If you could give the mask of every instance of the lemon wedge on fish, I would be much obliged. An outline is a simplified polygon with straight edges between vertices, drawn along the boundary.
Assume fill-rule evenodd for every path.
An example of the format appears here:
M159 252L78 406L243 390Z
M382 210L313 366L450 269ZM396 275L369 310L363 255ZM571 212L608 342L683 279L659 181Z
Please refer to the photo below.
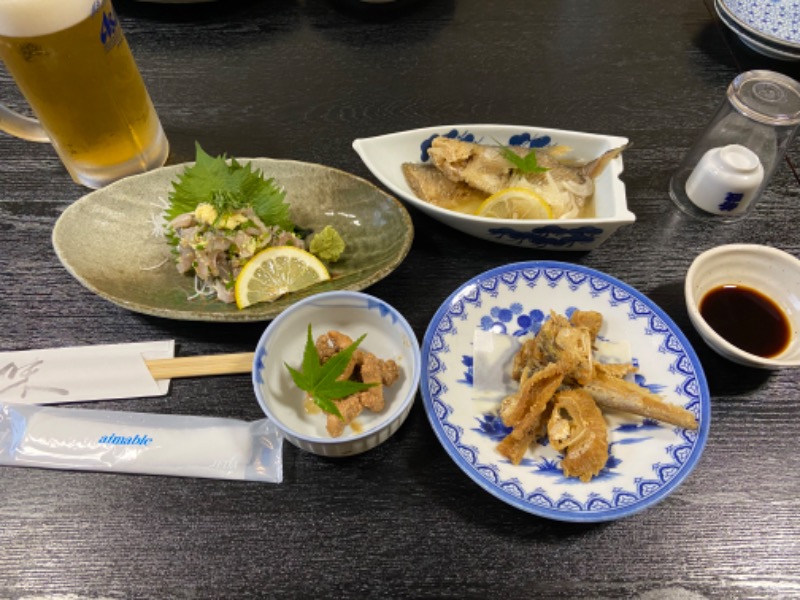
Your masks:
M242 309L257 303L273 301L289 292L293 292L330 279L330 274L322 262L312 254L302 249L292 246L277 246L265 249L257 254L245 264L235 281L235 299L238 308Z
M549 203L537 193L530 189L522 187L510 187L501 190L490 196L482 202L476 213L477 216L499 219L553 219L552 209Z

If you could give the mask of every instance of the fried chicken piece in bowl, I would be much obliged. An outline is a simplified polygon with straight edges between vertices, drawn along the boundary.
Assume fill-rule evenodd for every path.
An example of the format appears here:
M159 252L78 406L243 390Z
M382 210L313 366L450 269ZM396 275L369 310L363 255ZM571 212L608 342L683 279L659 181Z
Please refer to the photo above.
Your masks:
M410 325L396 309L376 297L359 292L335 291L313 295L284 310L266 329L257 345L253 368L253 385L259 405L291 444L315 454L333 457L355 455L371 449L384 442L399 429L409 414L419 385L421 364L419 344Z

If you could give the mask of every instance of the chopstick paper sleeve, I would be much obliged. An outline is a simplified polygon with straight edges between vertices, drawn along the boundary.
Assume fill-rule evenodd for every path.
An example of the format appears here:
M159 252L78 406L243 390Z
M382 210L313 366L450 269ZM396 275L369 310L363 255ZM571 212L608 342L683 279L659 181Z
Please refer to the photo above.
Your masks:
M169 379L156 380L149 372L146 361L170 358L174 356L174 340L123 344L81 346L11 352L0 352L0 402L9 402L17 404L56 404L113 399L162 396L169 391Z

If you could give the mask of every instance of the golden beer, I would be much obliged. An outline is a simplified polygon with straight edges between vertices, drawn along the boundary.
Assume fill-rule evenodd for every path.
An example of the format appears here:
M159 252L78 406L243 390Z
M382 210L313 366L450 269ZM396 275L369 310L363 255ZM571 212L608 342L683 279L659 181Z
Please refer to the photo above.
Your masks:
M42 125L66 167L75 180L91 187L100 187L123 176L164 165L168 151L167 140L114 11L109 0L0 0L0 56Z

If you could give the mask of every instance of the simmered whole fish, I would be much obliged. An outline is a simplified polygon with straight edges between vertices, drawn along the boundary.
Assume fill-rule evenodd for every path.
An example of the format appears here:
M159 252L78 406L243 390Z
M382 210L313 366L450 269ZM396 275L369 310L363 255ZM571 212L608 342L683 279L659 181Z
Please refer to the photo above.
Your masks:
M420 198L436 206L447 209L468 214L475 214L483 201L487 198L488 194L469 186L465 183L452 181L432 165L417 163L404 163L402 169L406 180L414 193Z
M428 155L433 165L450 181L463 183L488 195L510 187L529 187L546 200L551 207L555 218L573 218L585 216L585 211L594 193L594 179L604 170L607 165L623 151L624 147L610 150L588 163L577 166L567 164L559 160L558 155L565 150L560 146L549 149L533 149L515 146L508 148L523 158L534 151L539 166L547 171L534 173L522 173L504 156L503 147L479 144L443 137L433 139Z

